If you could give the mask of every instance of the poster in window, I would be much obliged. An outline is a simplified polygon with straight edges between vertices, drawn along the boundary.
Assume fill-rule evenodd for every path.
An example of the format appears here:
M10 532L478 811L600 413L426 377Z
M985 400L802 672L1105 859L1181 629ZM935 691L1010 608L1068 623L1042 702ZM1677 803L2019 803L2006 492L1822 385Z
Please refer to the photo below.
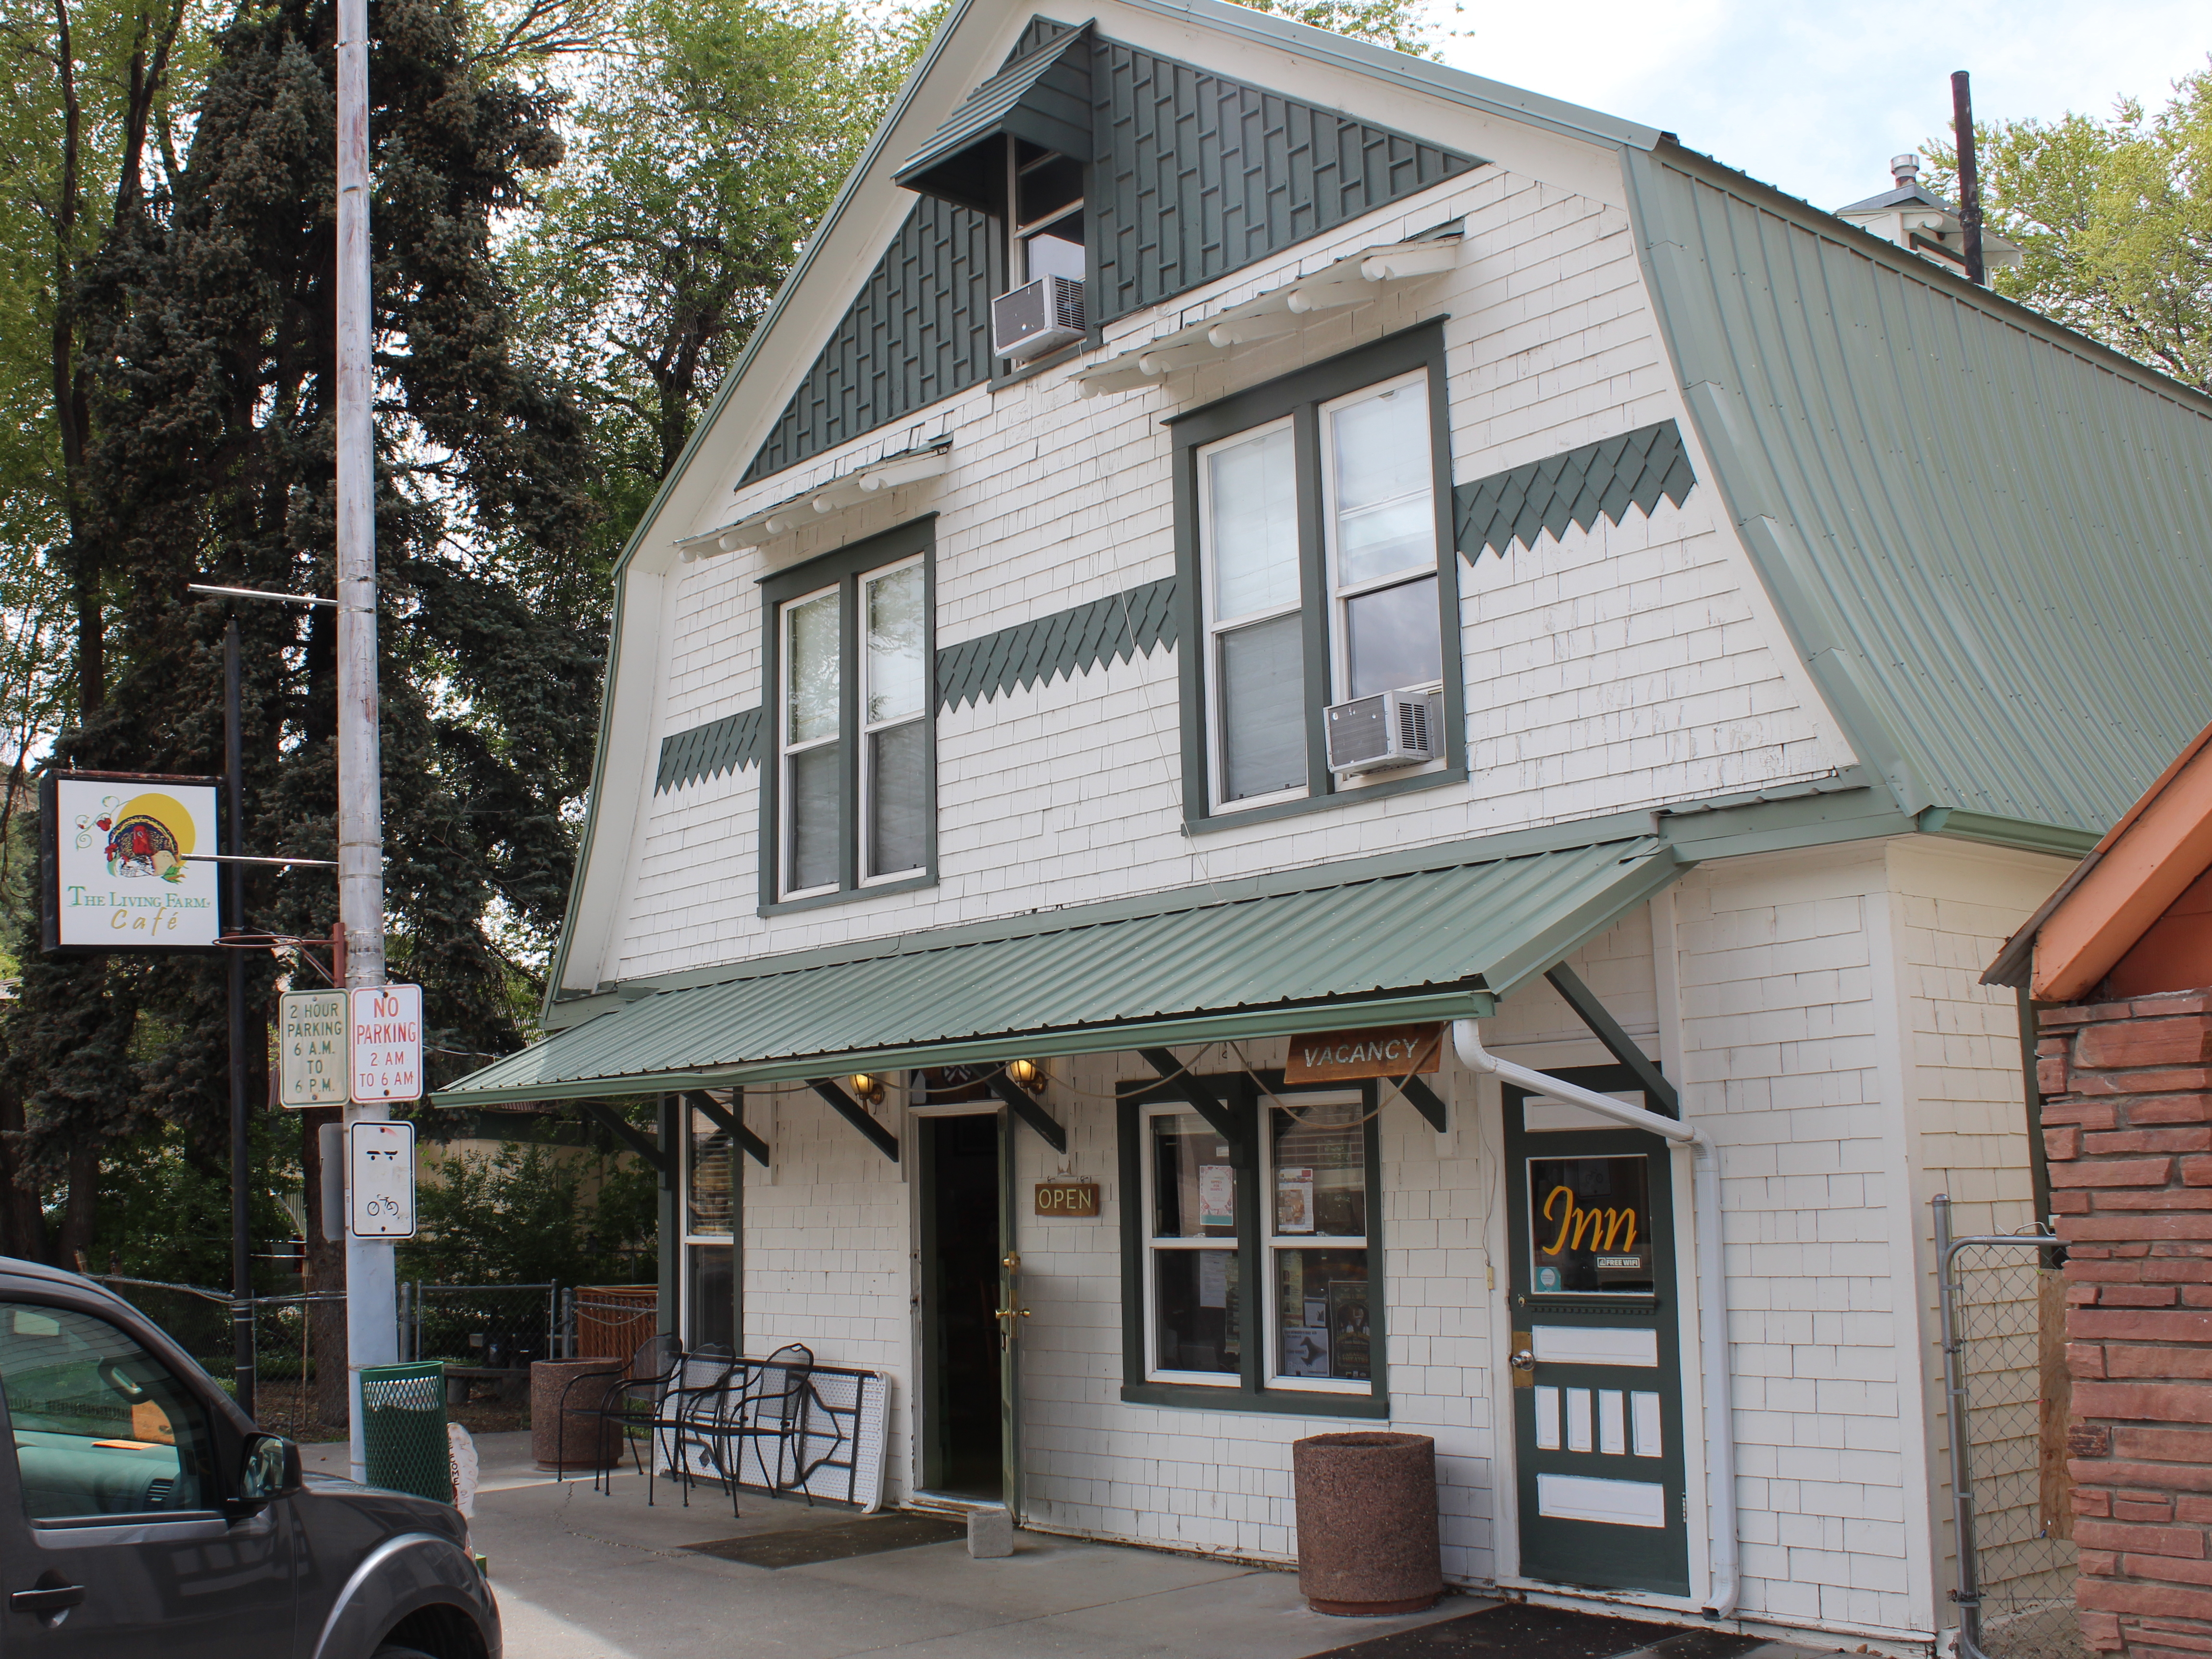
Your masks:
M1334 1362L1328 1374L1340 1379L1369 1380L1370 1376L1370 1339L1367 1281L1330 1280L1328 1285L1329 1331Z
M1326 1377L1331 1376L1329 1331L1326 1326L1285 1327L1282 1334L1283 1347L1282 1374L1289 1376Z
M1234 1168L1226 1164L1207 1164L1199 1166L1200 1224L1202 1228L1236 1225Z
M1316 1172L1310 1167L1279 1168L1277 1172L1277 1207L1276 1225L1278 1233L1312 1233L1316 1229L1314 1204Z
M1232 1253L1225 1250L1206 1250L1200 1253L1199 1271L1199 1305L1203 1308L1226 1309L1229 1300L1229 1270Z

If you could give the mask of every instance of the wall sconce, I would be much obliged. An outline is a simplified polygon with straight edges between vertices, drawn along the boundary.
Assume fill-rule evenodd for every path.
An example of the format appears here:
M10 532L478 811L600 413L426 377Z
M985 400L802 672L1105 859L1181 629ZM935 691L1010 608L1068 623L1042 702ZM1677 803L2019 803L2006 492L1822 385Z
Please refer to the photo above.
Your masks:
M880 1103L885 1097L885 1086L882 1077L863 1073L853 1074L848 1079L848 1087L857 1100L872 1106Z
M1042 1094L1048 1081L1048 1074L1037 1062L1026 1059L1018 1059L1008 1062L1006 1069L1007 1077L1017 1085L1033 1094Z

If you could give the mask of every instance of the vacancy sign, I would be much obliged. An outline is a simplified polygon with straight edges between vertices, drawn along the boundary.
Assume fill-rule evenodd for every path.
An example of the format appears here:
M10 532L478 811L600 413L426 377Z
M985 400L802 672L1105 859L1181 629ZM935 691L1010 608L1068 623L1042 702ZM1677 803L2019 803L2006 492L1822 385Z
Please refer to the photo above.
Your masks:
M414 1125L404 1121L356 1122L348 1127L349 1229L354 1237L369 1239L409 1238L415 1235L416 1167Z
M348 993L343 989L284 993L279 999L278 1046L281 1105L288 1109L343 1104L348 1097L349 1049Z
M422 1096L422 993L420 986L396 984L352 989L349 993L350 1097L355 1103L366 1104L414 1101Z

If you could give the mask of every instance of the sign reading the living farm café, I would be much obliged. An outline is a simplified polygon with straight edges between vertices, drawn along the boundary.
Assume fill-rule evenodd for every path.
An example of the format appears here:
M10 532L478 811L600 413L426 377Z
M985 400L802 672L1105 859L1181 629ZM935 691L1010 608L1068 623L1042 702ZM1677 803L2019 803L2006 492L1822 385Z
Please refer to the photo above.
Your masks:
M413 1101L422 1095L422 993L419 985L392 985L353 988L350 992L349 1046L351 1100L359 1103Z
M216 779L123 774L59 773L48 775L41 789L42 947L58 952L206 951L217 948L222 928L218 865L210 857L218 847L220 786Z
M1039 1216L1054 1216L1095 1218L1099 1213L1099 1187L1097 1182L1066 1181L1038 1182L1035 1186L1035 1213Z
M341 989L283 993L279 999L278 1051L280 1071L280 1104L287 1108L306 1108L343 1103L348 1097L349 1045L347 991Z
M1432 1023L1291 1036L1284 1074L1286 1085L1401 1077L1437 1071L1440 1063L1441 1025Z

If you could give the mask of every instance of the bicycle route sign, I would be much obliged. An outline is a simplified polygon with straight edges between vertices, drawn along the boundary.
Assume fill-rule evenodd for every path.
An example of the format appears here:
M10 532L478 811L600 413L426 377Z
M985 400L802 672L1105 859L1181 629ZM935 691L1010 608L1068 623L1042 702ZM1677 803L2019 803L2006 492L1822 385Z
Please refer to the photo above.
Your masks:
M368 1239L399 1239L415 1237L416 1180L415 1129L412 1123L400 1121L354 1122L348 1128L349 1229L354 1237Z

